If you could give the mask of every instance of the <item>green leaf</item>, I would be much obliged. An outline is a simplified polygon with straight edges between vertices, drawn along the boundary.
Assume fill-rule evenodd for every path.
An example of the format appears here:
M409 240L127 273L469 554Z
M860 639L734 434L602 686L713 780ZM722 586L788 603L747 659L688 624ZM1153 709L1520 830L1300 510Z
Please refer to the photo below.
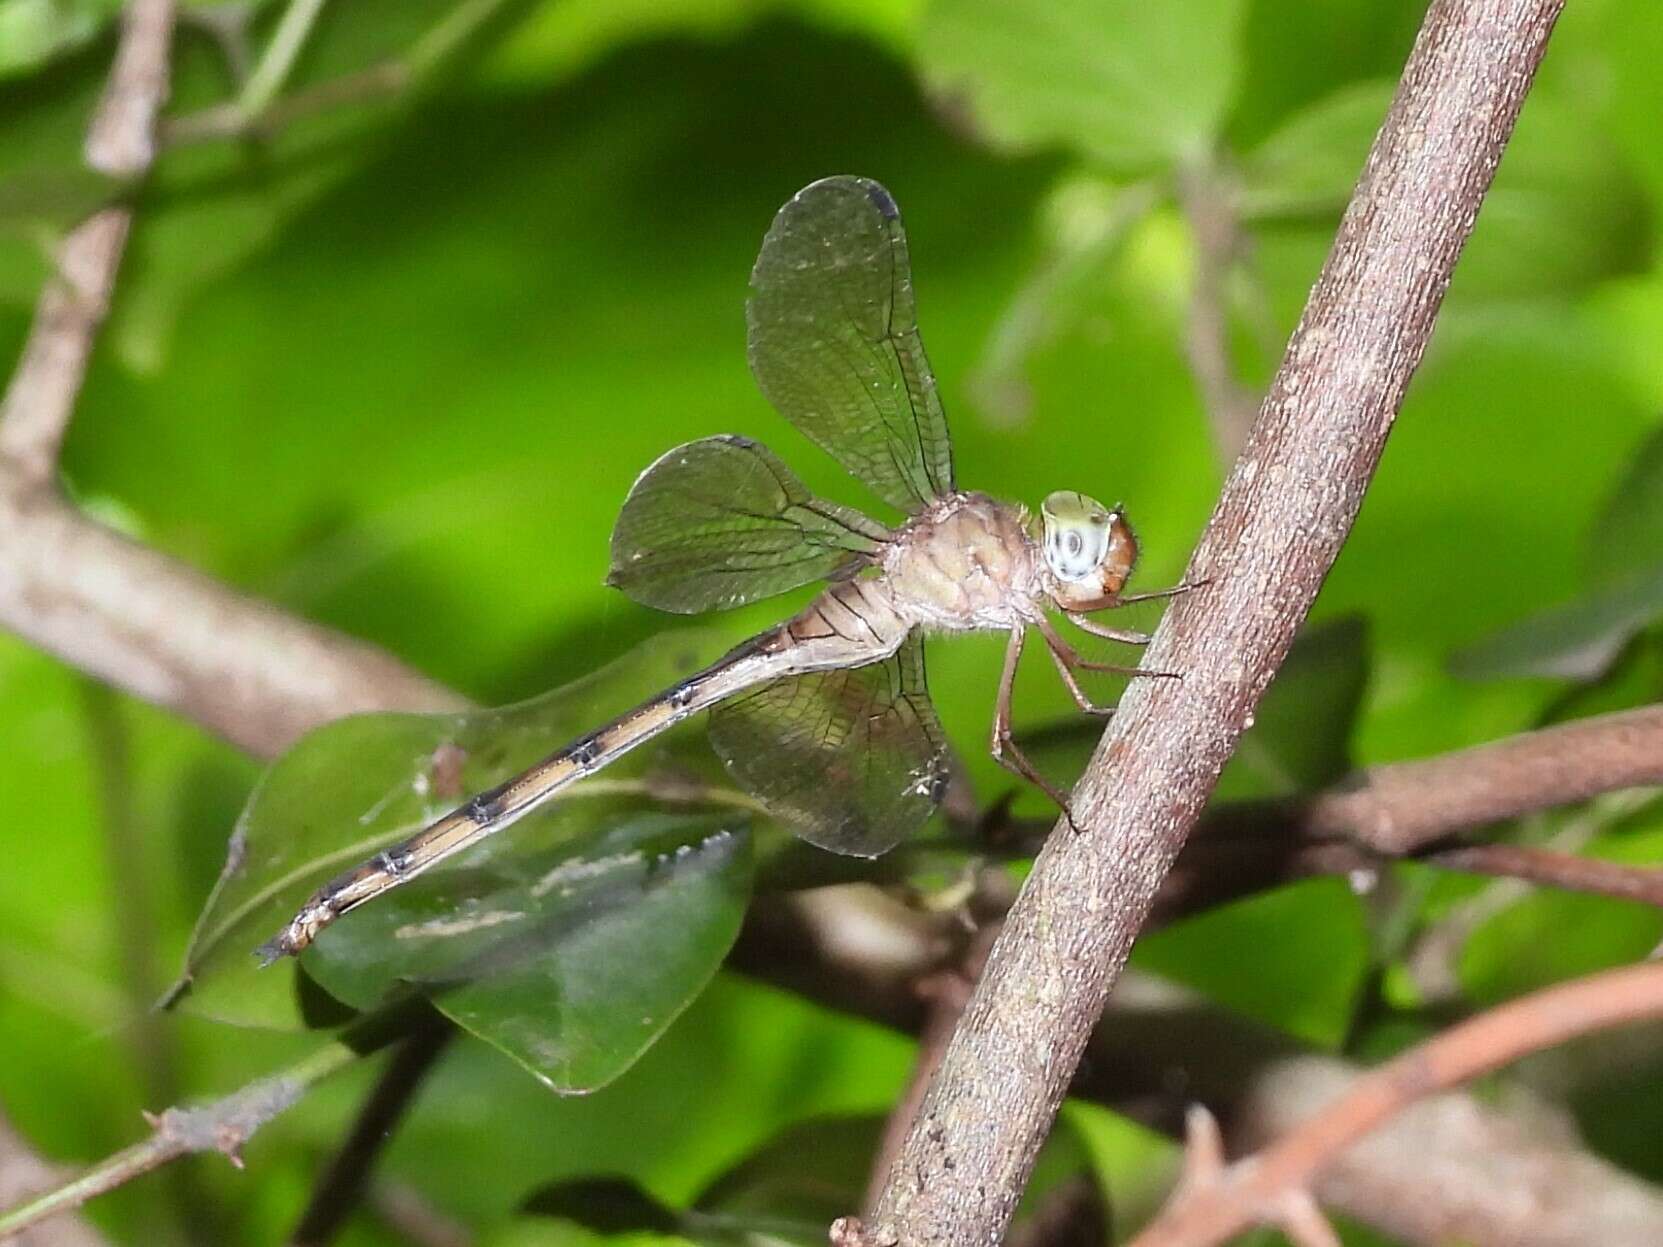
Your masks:
M89 42L121 9L121 0L0 0L0 78L24 73L62 53Z
M1464 298L1520 298L1578 289L1610 276L1643 268L1646 254L1647 205L1638 182L1626 171L1618 152L1582 113L1538 90L1533 94L1503 160L1457 272L1453 290ZM1294 115L1242 159L1243 214L1259 221L1336 215L1347 203L1391 100L1395 85L1387 80L1352 83Z
M1197 989L1217 1002L1325 1048L1337 1048L1348 1031L1359 986L1369 965L1369 945L1360 904L1340 880L1323 879L1304 882L1210 910L1143 937L1134 950L1132 964Z
M1243 4L1238 0L1047 0L1043 3L1014 3L1010 0L938 0L926 13L919 41L919 56L927 85L953 112L966 111L978 131L997 147L1015 152L1053 146L1069 147L1115 172L1164 170L1206 157L1217 139L1238 80Z
M516 834L517 845L500 836L463 855L456 866L435 871L350 914L305 955L306 968L329 993L364 1010L419 988L442 1013L517 1060L556 1093L583 1093L602 1087L633 1064L708 983L735 939L748 901L751 875L750 839L743 814L638 813L617 826L607 804L576 802Z
M1482 924L1463 948L1459 970L1462 984L1476 1004L1494 1003L1557 982L1645 958L1663 937L1663 914L1646 905L1590 895L1545 890L1534 893Z
M1535 613L1451 655L1450 669L1468 680L1540 675L1588 682L1606 675L1632 639L1663 617L1663 430L1645 439L1595 522L1584 556L1591 588L1577 597Z
M1352 83L1296 113L1243 158L1241 166L1241 210L1244 217L1258 220L1336 214L1345 206L1361 172L1368 149L1385 116L1395 84L1378 80Z
M1582 681L1596 680L1609 670L1628 642L1663 615L1663 566L1657 566L1529 616L1451 655L1450 670L1462 678L1477 680L1527 676L1550 677Z
M1663 426L1644 441L1595 523L1589 539L1585 566L1591 584L1616 584L1642 571L1655 571L1663 581Z
M1583 110L1540 90L1528 98L1454 277L1452 297L1517 298L1573 291L1612 276L1644 269L1648 263L1650 211L1643 189L1603 130Z
M518 771L565 742L697 669L716 647L704 633L691 632L659 636L609 667L539 698L503 709L439 715L376 714L343 719L310 732L267 770L238 820L224 872L197 923L178 988L191 1011L246 1025L296 1026L305 1022L288 973L257 969L252 953L322 882L420 828L455 805L467 793L484 789ZM506 844L568 845L575 851L605 835L640 798L641 777L655 752L650 746L616 763L548 811L498 838Z
M1367 625L1361 616L1346 616L1308 627L1301 633L1262 701L1219 783L1219 795L1230 799L1286 795L1313 790L1338 780L1351 769L1350 738L1362 703L1369 667Z
M1134 229L1145 220L1157 201L1153 186L1122 188L1093 175L1065 177L1049 194L1041 213L1044 253L1038 264L1026 274L990 332L970 385L982 408L1006 424L1019 424L1030 416L1032 399L1026 375L1030 360L1057 337L1063 327L1081 320L1086 303L1106 284Z
M1572 680L1595 680L1605 674L1631 640L1663 617L1663 434L1660 430L1644 440L1593 526L1584 560L1590 589L1579 597L1538 612L1451 655L1450 670L1470 680L1489 680L1516 675L1544 675Z

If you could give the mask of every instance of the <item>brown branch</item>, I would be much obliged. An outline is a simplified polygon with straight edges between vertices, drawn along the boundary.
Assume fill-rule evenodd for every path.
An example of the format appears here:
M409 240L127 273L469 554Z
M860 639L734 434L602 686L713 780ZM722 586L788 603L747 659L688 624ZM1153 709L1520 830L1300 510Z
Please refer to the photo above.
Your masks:
M1183 672L1182 681L1134 681L1073 796L1077 834L1060 824L1035 862L875 1211L872 1238L914 1245L987 1243L1002 1237L1060 1101L1156 892L1348 533L1562 3L1558 0L1435 0L1336 241L1240 460L1227 483L1185 577L1206 586L1177 600L1167 614L1147 657L1149 668Z
M1477 827L1621 788L1663 785L1663 706L1655 705L1574 721L1422 760L1374 767L1362 773L1357 780L1305 806L1296 828L1304 836L1347 836L1390 856L1414 853L1456 831Z
M1522 1056L1600 1030L1663 1014L1663 964L1653 963L1613 970L1546 989L1497 1007L1456 1026L1355 1080L1344 1095L1277 1143L1180 1191L1164 1212L1134 1240L1131 1247L1208 1247L1263 1220L1274 1220L1287 1198L1306 1195L1316 1175L1350 1144L1416 1102L1494 1070Z
M15 489L0 460L0 624L70 664L144 700L174 711L254 754L273 757L305 731L340 715L371 710L444 710L466 703L378 649L283 612L98 524L51 491Z
M456 1033L456 1027L436 1014L424 1018L396 1052L363 1106L347 1140L325 1170L290 1238L293 1247L323 1247L334 1240L366 1189L376 1159L429 1071L443 1054Z

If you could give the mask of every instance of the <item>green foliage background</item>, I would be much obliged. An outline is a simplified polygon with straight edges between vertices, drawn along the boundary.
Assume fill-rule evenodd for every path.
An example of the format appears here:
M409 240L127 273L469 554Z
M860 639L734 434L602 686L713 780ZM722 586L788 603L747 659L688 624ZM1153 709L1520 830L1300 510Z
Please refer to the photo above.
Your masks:
M145 192L117 303L67 447L64 470L77 499L105 519L235 585L379 644L485 703L515 701L583 675L671 626L602 587L610 522L636 473L671 444L727 430L765 440L819 490L860 505L870 501L766 407L745 370L745 278L770 215L797 187L834 171L878 177L907 213L922 326L953 422L960 483L1031 502L1059 487L1124 501L1144 543L1143 586L1175 581L1217 490L1221 470L1181 346L1194 240L1165 202L1111 229L1126 188L1222 149L1239 183L1253 250L1234 284L1237 367L1262 383L1302 303L1421 13L1400 0L1184 0L1158 5L902 0L549 0L508 6L403 100L310 118L266 145L202 144L167 153ZM1663 33L1650 0L1582 0L1569 7L1355 532L1315 612L1367 621L1360 706L1331 727L1359 764L1419 756L1659 694L1660 479L1640 456L1663 401L1663 279L1656 265L1663 154L1655 139ZM136 1001L175 973L257 765L164 714L105 693L18 642L0 638L0 817L8 848L0 878L0 1103L50 1156L87 1162L138 1136L140 1107L229 1090L305 1050L310 1039L175 1015L144 1023ZM666 1201L684 1201L783 1127L818 1114L885 1112L910 1067L903 1039L724 973L626 1076L589 1098L556 1098L484 1043L456 1044L393 1144L384 1169L496 1243L565 1242L578 1230L514 1211L531 1189L559 1178L624 1173ZM1381 1052L1431 1026L1369 909L1337 883L1320 881L1205 916L1148 940L1141 961L1317 1044ZM90 202L74 151L110 56L109 3L0 3L0 356L20 346L52 233ZM371 1076L362 1067L321 1088L255 1139L245 1175L207 1158L112 1195L92 1215L125 1241L164 1242L210 1224L223 1241L278 1242ZM1612 902L1530 893L1479 925L1461 962L1463 1003L1476 1006L1585 969L1643 956L1663 934L1657 915ZM1534 614L1636 576L1645 606L1586 625L1621 652L1594 682L1509 674L1556 669L1529 633L1498 657L1485 638ZM430 0L329 5L295 72L302 88L399 53L448 12ZM1006 784L982 752L1001 642L974 638L932 646L931 687L984 798ZM1092 1155L1133 1209L1171 1170L1167 1147L1101 1112L1075 1113ZM1534 838L1581 826L1597 851L1640 862L1663 855L1663 819L1655 806L1594 807L1512 829ZM1659 1098L1604 1092L1584 1118L1600 1147L1662 1180ZM194 24L181 31L173 112L190 113L234 89L222 49ZM1478 886L1405 870L1412 928ZM1063 717L1068 698L1037 663L1019 687L1019 724ZM1331 703L1333 680L1313 679L1284 704L1292 738ZM1247 755L1226 783L1236 794L1286 788L1286 774ZM143 862L112 864L108 829L127 818ZM716 621L734 639L778 614L760 607ZM1448 659L1466 649L1488 679L1460 679ZM367 1216L346 1241L395 1241ZM142 1036L172 1054L161 1076ZM255 5L258 37L278 14Z

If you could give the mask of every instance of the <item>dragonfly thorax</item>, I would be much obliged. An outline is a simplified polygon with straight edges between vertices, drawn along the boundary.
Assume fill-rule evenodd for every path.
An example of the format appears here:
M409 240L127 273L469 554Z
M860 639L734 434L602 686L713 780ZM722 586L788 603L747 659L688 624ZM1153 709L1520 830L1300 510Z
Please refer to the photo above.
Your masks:
M1029 535L1025 510L976 492L960 492L937 500L898 529L881 562L897 607L924 627L951 630L1003 630L1034 615L1036 598L1045 591L1043 562L1036 541Z

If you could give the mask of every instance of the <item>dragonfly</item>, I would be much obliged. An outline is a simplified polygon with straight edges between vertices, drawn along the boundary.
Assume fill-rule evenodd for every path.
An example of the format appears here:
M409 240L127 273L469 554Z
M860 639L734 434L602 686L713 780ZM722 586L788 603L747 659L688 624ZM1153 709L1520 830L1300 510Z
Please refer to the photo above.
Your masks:
M894 198L875 180L840 175L809 184L776 213L752 272L747 309L749 363L760 390L782 416L907 519L895 527L811 493L778 457L756 441L733 435L694 440L659 457L633 484L615 524L608 581L638 603L677 614L732 608L823 581L825 588L800 613L738 645L721 659L458 808L319 889L259 954L266 963L304 950L336 919L531 813L550 799L696 713L710 710L709 739L735 781L804 840L842 854L877 857L918 829L942 801L948 781L948 745L927 693L923 635L991 629L1009 633L990 734L993 757L1068 808L1067 799L1030 763L1011 736L1011 695L1026 635L1037 631L1075 703L1089 714L1108 714L1080 685L1081 670L1160 675L1084 658L1053 623L1052 613L1089 633L1135 646L1151 638L1089 617L1097 612L1181 591L1125 595L1139 547L1124 512L1073 490L1047 495L1037 511L955 486L947 419L918 329L906 234Z

